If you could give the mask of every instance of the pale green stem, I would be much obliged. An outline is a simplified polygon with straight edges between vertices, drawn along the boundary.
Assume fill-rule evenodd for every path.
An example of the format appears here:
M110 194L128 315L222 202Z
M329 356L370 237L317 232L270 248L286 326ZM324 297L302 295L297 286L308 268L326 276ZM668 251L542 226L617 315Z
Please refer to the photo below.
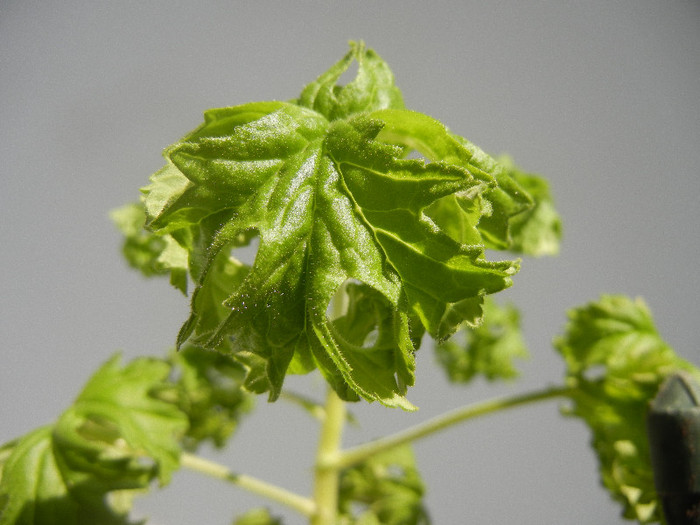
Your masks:
M315 503L310 499L276 486L244 474L238 474L219 464L196 455L183 453L180 459L182 466L209 476L224 480L250 492L263 496L293 509L305 516L310 517L315 513Z
M318 446L315 469L313 500L315 504L315 512L310 521L311 525L332 525L336 523L338 500L339 479L340 469L338 461L340 454L343 428L346 417L346 405L331 388L329 388L325 408L325 416L323 422Z
M395 434L358 446L348 449L340 453L337 460L336 467L343 469L357 464L374 455L417 440L446 429L451 426L473 418L506 409L538 401L565 396L572 390L566 387L555 387L524 394L520 394L512 397L490 400L457 409Z

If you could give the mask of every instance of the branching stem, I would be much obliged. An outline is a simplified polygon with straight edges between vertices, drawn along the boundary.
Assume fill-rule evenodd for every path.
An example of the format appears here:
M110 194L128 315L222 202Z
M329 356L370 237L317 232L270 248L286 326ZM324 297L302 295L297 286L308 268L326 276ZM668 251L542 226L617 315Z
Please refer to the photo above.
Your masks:
M462 407L395 434L343 451L341 449L342 436L346 414L345 402L330 388L327 397L316 459L313 500L247 475L235 473L224 466L201 457L186 453L181 456L182 466L223 480L287 506L309 518L311 525L334 525L337 518L338 494L340 472L375 455L407 443L418 440L470 419L522 405L566 396L572 392L570 388L561 386L548 388L510 397L490 400Z
M425 437L467 420L502 410L534 402L565 396L572 390L566 387L553 387L524 394L482 402L462 407L395 434L361 445L349 449L339 454L337 466L341 469L355 465L374 455Z
M341 400L333 390L329 387L326 401L325 412L317 453L315 469L314 490L313 498L315 503L315 513L310 521L311 525L332 525L336 524L340 467L338 462L344 424L346 417L346 409L345 402Z
M194 471L232 483L245 490L263 496L293 509L305 516L310 517L315 513L315 503L310 499L245 474L238 474L217 463L193 454L183 453L181 457L181 465Z

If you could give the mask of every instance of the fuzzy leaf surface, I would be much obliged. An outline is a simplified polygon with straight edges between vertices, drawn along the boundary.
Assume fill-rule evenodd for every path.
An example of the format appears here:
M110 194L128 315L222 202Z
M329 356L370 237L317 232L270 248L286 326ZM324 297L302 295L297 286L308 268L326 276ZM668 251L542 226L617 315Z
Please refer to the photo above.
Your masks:
M311 109L323 115L330 121L349 117L354 114L385 109L403 109L404 105L400 90L395 84L393 74L387 64L371 49L366 48L362 42L351 42L349 52L338 62L303 89L299 98L294 101L298 105ZM337 84L340 78L352 66L353 60L357 62L358 71L354 80L343 86Z
M479 324L483 296L507 288L519 265L512 261L488 262L476 227L481 211L460 216L470 238L459 238L430 211L460 194L477 196L486 191L497 191L501 169L487 154L425 115L405 110L386 64L372 51L356 44L348 56L308 86L294 102L263 102L207 111L204 124L166 150L167 165L153 176L143 195L149 228L158 235L170 235L189 252L190 274L195 282L191 316L180 331L178 346L188 342L230 353L250 370L245 386L255 392L269 391L271 401L278 398L285 373L305 373L317 367L344 400L377 400L389 406L413 408L405 399L406 387L412 385L416 335L421 329L440 339L448 337L462 323ZM384 349L362 349L353 342L357 334L342 334L326 314L332 299L346 281L360 282L379 295L373 304L383 303L393 327L382 332L391 339L393 357ZM254 263L243 271L233 271L230 253L256 235L260 243ZM354 59L360 65L356 79L345 87L334 84ZM427 151L432 162L404 157L411 147ZM219 277L221 265L230 269L228 281Z

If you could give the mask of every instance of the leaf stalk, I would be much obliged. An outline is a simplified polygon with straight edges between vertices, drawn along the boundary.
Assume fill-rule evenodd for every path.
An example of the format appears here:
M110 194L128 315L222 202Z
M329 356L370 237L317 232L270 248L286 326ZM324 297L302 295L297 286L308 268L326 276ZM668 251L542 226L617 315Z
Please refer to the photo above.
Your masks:
M338 469L344 469L358 464L375 455L404 444L418 440L470 419L518 406L559 397L564 397L571 393L571 387L552 387L510 397L495 399L465 406L441 415L405 430L368 443L347 449L339 454L337 465Z
M309 517L314 515L316 506L312 500L277 486L250 476L236 473L222 465L199 456L188 453L183 453L180 458L182 466L209 476L224 480L250 492L260 495L291 508L303 515Z

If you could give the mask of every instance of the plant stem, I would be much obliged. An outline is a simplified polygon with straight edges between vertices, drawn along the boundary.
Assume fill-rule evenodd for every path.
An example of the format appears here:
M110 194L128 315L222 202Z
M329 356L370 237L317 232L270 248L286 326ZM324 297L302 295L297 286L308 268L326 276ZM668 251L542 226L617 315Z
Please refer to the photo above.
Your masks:
M359 463L374 455L413 441L426 437L463 421L502 410L534 402L565 396L572 390L567 387L554 387L525 394L521 394L511 397L485 401L457 409L395 434L358 446L348 449L338 455L337 467L341 469L349 467Z
M310 499L247 475L235 473L224 466L196 455L184 453L181 456L181 465L194 471L232 483L250 492L260 495L289 507L305 516L310 517L314 514L315 506L314 502Z
M338 500L339 478L340 468L338 463L344 423L346 416L346 408L344 403L330 387L329 387L326 401L324 418L316 458L313 500L315 504L315 512L310 521L311 525L334 525L336 521Z

